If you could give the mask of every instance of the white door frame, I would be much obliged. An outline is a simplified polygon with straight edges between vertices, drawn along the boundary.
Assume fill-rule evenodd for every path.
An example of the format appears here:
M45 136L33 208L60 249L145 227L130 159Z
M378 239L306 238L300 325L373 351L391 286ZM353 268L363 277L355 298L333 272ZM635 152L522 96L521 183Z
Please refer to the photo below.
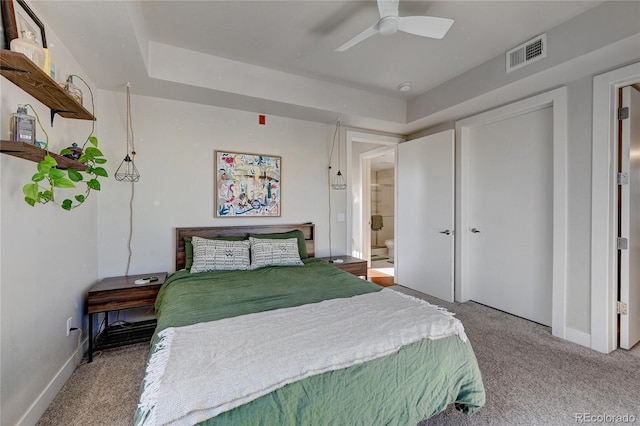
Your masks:
M618 129L617 111L619 100L618 89L631 84L640 83L640 63L636 63L593 77L593 128L592 151L592 197L591 220L591 348L599 352L608 353L617 349L617 321L616 304L618 300L617 281L617 186L616 182L617 166Z
M346 133L346 152L347 170L348 176L353 176L352 171L353 152L352 151L354 142L367 143L381 145L396 146L406 139L398 136L389 136L349 130ZM359 188L354 188L349 178L347 184L347 190L350 195L347 208L347 252L354 256L352 243L353 235L353 219L354 215L358 215L363 221L362 200L362 182ZM362 239L362 230L359 237L360 247L364 247ZM398 214L394 218L394 228L397 227ZM359 205L354 210L354 204ZM357 199L360 203L354 203ZM397 176L397 167L395 167L396 171ZM395 207L397 212L397 206L393 206ZM394 193L394 198L397 198Z
M566 283L567 235L567 147L567 88L563 87L526 99L456 122L456 193L455 290L456 301L461 302L468 301L468 243L469 213L465 203L469 192L470 142L471 129L551 106L553 110L553 278L552 307L552 335L565 339Z

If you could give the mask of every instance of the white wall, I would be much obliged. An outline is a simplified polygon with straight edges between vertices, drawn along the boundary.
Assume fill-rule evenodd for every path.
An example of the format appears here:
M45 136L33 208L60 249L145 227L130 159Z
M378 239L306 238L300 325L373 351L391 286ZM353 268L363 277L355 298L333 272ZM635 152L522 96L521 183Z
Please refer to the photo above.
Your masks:
M74 357L78 331L67 337L65 331L67 317L73 317L73 325L83 327L84 301L86 290L96 282L98 270L96 228L96 194L92 194L86 203L77 209L68 212L50 203L31 207L24 202L22 188L36 171L36 163L2 154L0 160L1 215L0 220L0 347L1 368L0 407L0 425L34 424L75 368ZM2 76L0 82L0 138L9 139L9 118L19 104L29 103L35 108L49 136L50 150L57 152L75 142L83 143L90 131L91 122L56 117L52 129L47 108ZM56 37L54 32L47 29L47 37L54 60L61 72L85 75ZM88 91L81 83L75 81L85 95L85 107L91 110ZM39 128L37 134L38 140L45 140ZM101 119L100 111L96 111L99 124ZM60 82L65 77L58 73Z
M135 184L133 253L130 274L174 270L175 227L212 226L312 222L316 224L316 256L328 256L328 156L334 126L272 116L266 116L266 125L258 125L258 114L150 97L132 96L132 113L136 152L135 163L141 175L140 181ZM277 218L214 218L213 201L213 164L214 150L225 150L276 155L282 156L282 216ZM100 277L123 275L126 267L131 184L110 180L104 186L99 200L98 227ZM100 91L100 109L105 119L102 126L105 153L110 160L109 173L113 174L125 155L125 129L126 97L123 84L123 92ZM345 211L346 191L332 191L334 216L332 244L334 254L345 254L344 224L335 223L335 213Z

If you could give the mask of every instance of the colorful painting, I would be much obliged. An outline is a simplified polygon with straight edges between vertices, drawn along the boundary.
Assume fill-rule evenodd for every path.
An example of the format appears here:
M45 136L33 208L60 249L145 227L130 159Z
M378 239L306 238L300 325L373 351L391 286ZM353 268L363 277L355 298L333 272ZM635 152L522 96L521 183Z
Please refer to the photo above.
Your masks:
M238 153L222 151L215 151L215 217L276 217L281 215L281 157L269 155Z

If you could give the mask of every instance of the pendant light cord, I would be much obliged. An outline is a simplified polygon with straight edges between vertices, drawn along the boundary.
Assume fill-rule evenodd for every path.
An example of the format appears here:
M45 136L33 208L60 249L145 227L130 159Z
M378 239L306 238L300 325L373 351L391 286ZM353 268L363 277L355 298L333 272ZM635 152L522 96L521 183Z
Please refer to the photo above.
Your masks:
M134 158L136 153L134 143L134 136L131 115L131 107L130 84L127 82L126 94L127 92L127 113L126 117L127 147L126 145L127 150L126 155L129 155L129 147L131 150L131 157ZM129 204L130 215L129 216L129 226L128 249L128 255L125 275L128 276L132 257L133 217L133 207L135 192L135 180L131 179L131 194Z

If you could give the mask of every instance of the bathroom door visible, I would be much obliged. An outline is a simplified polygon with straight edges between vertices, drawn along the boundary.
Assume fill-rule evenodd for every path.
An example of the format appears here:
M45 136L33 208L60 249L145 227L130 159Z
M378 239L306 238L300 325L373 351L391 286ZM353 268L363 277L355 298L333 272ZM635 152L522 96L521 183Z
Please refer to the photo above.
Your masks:
M396 261L396 283L450 302L454 301L454 149L455 143L454 130L447 131L399 144L398 149L397 169L398 223L395 237Z

